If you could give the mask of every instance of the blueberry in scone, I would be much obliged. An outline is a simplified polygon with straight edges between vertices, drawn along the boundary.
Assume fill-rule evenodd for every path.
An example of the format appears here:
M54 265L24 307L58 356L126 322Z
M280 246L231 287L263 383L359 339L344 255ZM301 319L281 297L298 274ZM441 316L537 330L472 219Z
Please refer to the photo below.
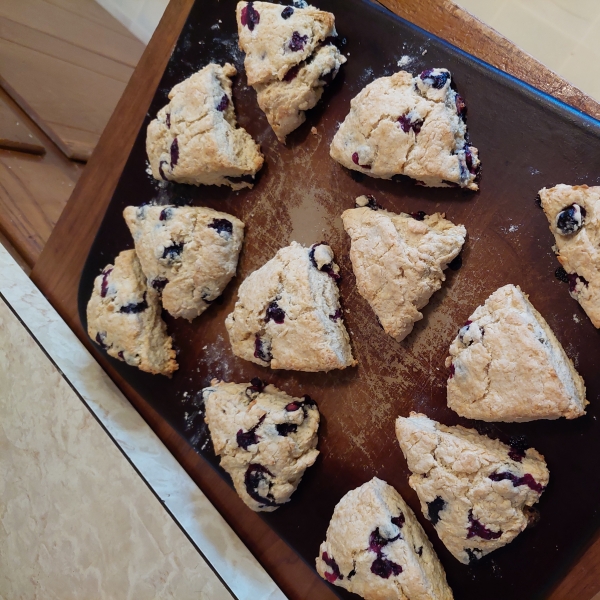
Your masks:
M235 489L245 504L255 511L271 512L288 501L298 486L306 469L313 465L319 453L316 448L318 440L319 412L315 402L309 396L294 398L272 385L266 385L257 377L249 383L237 384L213 380L210 387L205 388L202 393L205 406L205 417L216 454L221 457L220 464L231 476Z
M444 270L459 255L467 235L464 225L456 225L445 219L443 214L426 215L420 212L413 215L404 213L397 214L383 210L372 196L362 196L356 199L356 208L347 210L341 215L344 227L351 239L350 256L359 292L369 302L385 332L399 341L405 338L412 330L415 322L424 317L420 311L445 280Z
M92 295L87 306L88 335L111 356L149 373L171 376L178 367L175 358L176 354L172 347L172 339L167 334L166 325L161 317L161 309L158 293L148 286L135 251L129 250L120 253L116 258L114 264L107 265L95 280Z
M247 277L240 287L234 310L226 319L226 326L234 354L246 360L275 369L288 369L304 371L326 371L345 368L357 364L352 355L349 337L343 322L338 290L339 268L334 261L333 251L326 243L319 243L307 248L293 241L290 246L283 248L267 263Z
M445 69L430 69L417 76L401 71L391 76L377 79L365 87L351 102L351 109L335 135L330 148L331 157L344 166L372 177L387 179L402 175L408 176L429 187L462 187L477 191L480 166L477 149L469 143L465 118L465 102L451 87L451 74Z
M320 99L325 87L336 77L340 67L347 59L333 43L337 36L334 23L334 15L309 6L301 8L264 2L239 2L237 6L237 19L240 48L246 53L245 66L249 84L255 88L259 105L266 115L269 123L280 141L285 143L286 136L305 121L305 111L314 107Z
M446 581L445 572L430 542L411 509L396 490L385 482L376 478L347 493L336 506L327 531L326 539L321 545L316 562L317 571L326 580L361 596L367 600L450 600L454 597Z
M576 418L585 414L586 398L585 384L547 323L518 286L506 285L495 292L471 315L450 346L450 355L446 360L446 366L450 368L447 390L448 406L464 417L488 421L524 422L539 419Z
M569 290L572 297L578 301L596 328L600 328L600 187L574 186L561 184L549 189L543 188L539 193L542 207L548 219L551 230L555 238L554 248L561 266L557 276L569 283Z
M232 96L232 83L230 78L236 74L236 68L228 63L223 66L211 63L176 86L169 93L169 104L162 108L147 129L146 147L152 174L155 179L197 185L227 185L235 190L253 186L255 173L262 167L264 160L259 147L243 128L237 126Z
M221 294L235 273L244 235L244 223L232 215L202 207L151 206L145 205L138 207L125 207L124 217L133 237L137 253L142 269L148 280L148 285L161 293L163 307L173 316L191 320L204 312Z
M549 472L542 455L532 448L517 453L514 448L469 429L459 426L449 427L438 423L419 413L412 412L408 418L398 417L396 424L396 435L411 472L409 483L419 497L422 512L433 524L441 540L452 554L462 563L468 564L509 543L527 527L531 513L530 507L537 503L549 480Z

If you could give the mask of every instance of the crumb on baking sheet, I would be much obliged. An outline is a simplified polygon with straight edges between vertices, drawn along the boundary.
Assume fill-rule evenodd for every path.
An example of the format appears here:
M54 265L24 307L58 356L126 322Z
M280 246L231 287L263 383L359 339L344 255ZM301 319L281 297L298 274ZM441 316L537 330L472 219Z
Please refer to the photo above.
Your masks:
M316 135L318 134L317 128L313 126L310 131L311 131L311 134Z

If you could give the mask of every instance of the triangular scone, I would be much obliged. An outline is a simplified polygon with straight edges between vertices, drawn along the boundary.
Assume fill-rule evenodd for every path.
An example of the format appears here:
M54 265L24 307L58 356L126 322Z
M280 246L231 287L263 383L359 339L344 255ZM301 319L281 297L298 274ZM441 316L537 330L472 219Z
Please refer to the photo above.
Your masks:
M541 204L550 224L550 229L554 235L556 243L554 249L563 268L562 278L568 281L571 296L579 302L596 328L600 328L600 187L572 186L562 184L550 189L543 188L539 193Z
M175 358L176 354L172 347L172 338L167 335L166 326L161 317L161 309L158 293L148 286L134 249L121 252L116 258L114 265L107 265L95 280L92 295L87 306L88 335L110 355L142 370L150 373L170 376L178 367Z
M456 225L445 219L443 214L437 213L428 216L423 213L407 214L395 214L379 208L373 197L362 196L356 199L357 208L344 211L342 215L344 227L351 239L350 256L359 292L369 302L385 332L399 341L405 338L412 330L415 322L423 318L419 310L427 304L430 298L440 287L445 278L443 271L459 253L465 240L466 230L463 225Z
M327 37L335 36L334 15L310 6L300 8L265 2L238 2L236 12L240 47L246 54L244 65L249 85L268 82L275 79L282 80L291 68L306 60Z
M448 406L463 417L487 421L523 422L539 419L576 418L585 414L586 399L584 382L547 323L532 305L518 286L506 285L492 294L470 317L450 346L450 356L445 361L451 372L447 387Z
M232 98L232 85L230 77L236 74L236 68L228 63L223 66L211 63L173 88L169 94L170 103L161 109L147 128L146 147L152 174L157 179L197 185L227 185L236 190L253 186L255 173L262 167L264 160L259 147L244 129L237 126Z
M478 150L469 144L464 116L466 111L464 101L450 86L452 77L447 69L430 69L415 77L410 73L401 71L391 76L377 79L365 87L351 102L351 109L335 135L330 148L331 157L344 166L372 177L390 179L396 175L406 175L427 186L438 187L457 186L477 190L479 167Z
M232 215L207 208L144 205L139 207L129 206L124 211L124 217L133 237L138 257L149 285L162 292L162 306L173 316L191 320L205 311L213 301L219 297L235 273L244 235L244 223Z
M321 544L316 563L317 572L329 582L353 592L366 600L452 600L453 594L447 583L444 570L431 544L413 512L396 490L385 482L376 478L347 493L336 506L327 531L326 540Z
M333 262L334 255L330 247L323 243L307 248L293 241L290 246L283 248L270 260L246 279L239 288L239 296L233 312L225 320L234 354L246 360L275 369L287 369L305 371L326 371L345 368L357 364L352 355L349 337L343 322L337 285L339 267Z
M535 518L529 507L537 503L549 480L549 472L542 455L532 448L516 450L502 443L460 426L450 427L442 425L421 414L412 412L409 418L399 417L396 422L396 434L411 473L409 483L419 497L423 514L432 522L441 540L452 554L462 563L467 564L509 543L528 526L528 518Z
M337 47L332 44L328 44L318 48L308 60L292 68L281 81L276 79L266 83L256 84L257 98L259 106L265 113L269 123L280 141L284 143L287 135L301 125L306 119L304 111L311 109L317 104L323 92L325 86L335 78L341 65L346 62L346 57L340 53Z
M214 379L202 393L205 406L205 420L208 425L215 452L221 459L220 465L228 472L241 499L254 511L272 512L288 501L298 486L306 469L314 464L319 452L316 448L318 440L319 412L315 403L309 396L293 398L272 385L265 386L261 379L256 378L247 384L224 383Z

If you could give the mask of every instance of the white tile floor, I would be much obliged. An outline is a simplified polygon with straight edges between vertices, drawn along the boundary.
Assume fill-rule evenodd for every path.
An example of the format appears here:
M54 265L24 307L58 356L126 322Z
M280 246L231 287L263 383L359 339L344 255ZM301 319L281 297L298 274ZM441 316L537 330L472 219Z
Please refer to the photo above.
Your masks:
M489 25L551 69L600 102L600 0L455 0L458 4Z

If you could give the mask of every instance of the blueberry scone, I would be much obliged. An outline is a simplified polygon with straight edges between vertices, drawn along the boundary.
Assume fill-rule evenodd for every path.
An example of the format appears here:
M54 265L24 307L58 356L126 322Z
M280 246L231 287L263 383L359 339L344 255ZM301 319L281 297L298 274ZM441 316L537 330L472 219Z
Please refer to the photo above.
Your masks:
M444 270L460 252L466 236L466 228L462 225L456 225L445 219L443 214L426 215L422 212L411 214L395 214L380 208L372 196L362 196L356 199L356 208L345 211L342 215L344 227L351 239L350 256L359 292L369 302L385 332L399 341L405 338L412 330L415 322L423 318L420 311L445 280Z
M116 258L114 265L107 265L95 281L92 295L87 306L88 335L111 356L150 373L170 376L178 367L175 358L176 354L172 347L172 339L167 334L166 326L161 317L161 308L157 291L148 286L134 249L121 252Z
M421 414L412 412L408 418L399 417L396 422L396 434L411 473L409 483L419 497L423 513L433 524L441 540L452 554L462 563L468 564L509 543L526 528L535 513L529 508L537 503L549 480L549 472L542 455L532 448L514 448L460 426L450 427L442 425Z
M466 110L464 101L451 87L451 73L445 69L430 69L415 77L410 73L401 71L391 76L379 78L365 87L351 102L350 112L334 136L330 149L331 157L344 166L376 178L390 179L398 175L408 176L427 186L434 187L458 186L476 191L480 164L477 148L470 145L464 118Z
M195 207L155 206L146 205L139 207L128 206L124 211L124 218L132 234L140 263L149 285L161 293L163 307L173 316L191 320L204 312L221 294L235 273L244 235L244 223L232 215L207 208Z
M325 86L335 78L341 66L347 59L331 41L337 36L334 24L334 15L309 6L301 8L264 2L240 2L237 6L237 19L240 48L246 53L245 66L249 84L255 88L259 105L266 115L269 123L280 141L285 143L286 136L305 121L305 111L314 107L320 99Z
M326 539L321 545L316 563L317 572L329 582L353 592L368 600L450 600L454 597L446 581L445 572L431 544L412 511L397 491L385 482L376 478L347 493L336 506L327 531Z
M259 269L246 278L239 289L239 296L233 312L225 320L234 354L246 360L275 369L288 369L304 371L326 371L345 368L357 364L352 355L349 337L343 322L337 285L339 268L333 261L333 250L324 243L316 244L307 249L295 241L290 246L280 249L275 256Z
M210 387L204 389L202 395L205 406L205 417L216 454L221 457L220 465L228 472L241 499L254 511L272 512L288 501L298 486L306 469L313 465L319 453L316 448L318 440L319 412L315 403L309 396L293 398L272 385L266 385L256 377L248 384L227 383L213 380Z
M450 354L445 365L451 369L447 387L448 406L463 417L488 421L522 422L539 419L576 418L585 414L586 394L584 382L547 323L518 286L506 285L492 294L470 317L450 346Z
M554 248L558 259L562 266L562 277L568 281L571 296L579 302L596 328L600 328L600 187L572 186L561 184L551 189L542 189L539 193L542 207L547 217L556 242Z
M230 78L236 74L236 68L228 63L223 66L211 63L173 88L169 94L170 102L158 112L157 116L149 125L147 130L146 147L152 173L155 179L198 185L227 185L235 190L253 186L254 176L264 163L259 147L244 129L237 126L232 97L232 83Z

